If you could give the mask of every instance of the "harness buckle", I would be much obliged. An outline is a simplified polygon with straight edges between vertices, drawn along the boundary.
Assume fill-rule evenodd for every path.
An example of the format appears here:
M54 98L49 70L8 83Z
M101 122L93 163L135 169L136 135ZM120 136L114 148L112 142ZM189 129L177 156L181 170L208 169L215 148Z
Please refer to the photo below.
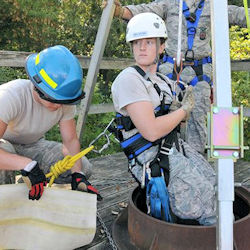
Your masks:
M194 27L190 27L188 28L187 29L187 34L193 36L196 34L196 28Z
M164 147L162 146L160 150L160 153L166 155L172 155L173 153L173 148Z
M141 187L143 189L145 187L149 180L151 180L151 175L150 162L146 162L148 163L144 163L143 166L142 176Z
M151 174L150 163L149 161L146 165L146 171L148 179L149 181L151 178Z
M194 62L194 51L192 49L188 49L185 54L185 62L195 63Z
M159 98L161 102L163 100L164 96L163 92L161 90Z
M195 62L194 64L194 61L184 61L183 65L186 66L194 66Z
M194 12L190 13L190 14L186 19L192 23L194 23L196 20L196 13L192 13Z

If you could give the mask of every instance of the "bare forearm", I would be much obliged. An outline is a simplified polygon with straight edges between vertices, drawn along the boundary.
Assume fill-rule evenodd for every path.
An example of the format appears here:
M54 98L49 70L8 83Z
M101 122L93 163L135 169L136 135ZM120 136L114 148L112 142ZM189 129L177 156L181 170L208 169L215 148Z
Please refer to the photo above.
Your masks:
M143 137L150 141L154 141L166 135L172 131L186 116L186 112L182 109L181 108L169 114L155 118L155 120L146 130L142 131L141 132Z
M63 151L64 155L72 155L72 156L80 152L80 144L78 139L74 139L74 140L67 142L66 141L63 145ZM76 172L80 172L82 168L81 164L81 160L78 160L75 164L71 171L73 172L71 173Z
M23 169L26 165L32 161L32 159L15 154L4 151L5 150L0 149L0 169L3 170L19 170Z

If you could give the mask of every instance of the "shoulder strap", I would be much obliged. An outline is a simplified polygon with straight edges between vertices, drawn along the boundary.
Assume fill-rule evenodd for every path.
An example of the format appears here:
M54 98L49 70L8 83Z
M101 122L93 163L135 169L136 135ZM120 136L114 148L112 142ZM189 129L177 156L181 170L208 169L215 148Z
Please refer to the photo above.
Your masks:
M163 76L157 72L158 73L156 73L159 78L161 78L165 83L166 81L166 83L169 87L171 91L171 94L173 92L172 89L171 83L170 85Z
M132 65L134 66L130 66L132 67L145 79L148 81L150 81L153 85L160 98L161 105L160 103L160 105L162 113L164 113L165 109L165 98L161 91L161 90L157 84L152 82L150 78L148 76L146 79L146 73L137 65ZM164 80L166 83L165 79Z
M149 77L145 78L146 76L146 72L145 74L144 70L142 70L138 65L137 65L130 66L133 68L144 78L148 81L150 81Z

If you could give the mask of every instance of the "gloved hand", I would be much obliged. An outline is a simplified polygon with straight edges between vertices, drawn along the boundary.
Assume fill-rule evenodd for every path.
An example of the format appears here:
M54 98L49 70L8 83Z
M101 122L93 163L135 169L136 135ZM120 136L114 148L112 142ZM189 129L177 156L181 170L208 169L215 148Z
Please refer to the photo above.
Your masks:
M181 108L182 105L181 102L177 101L178 100L173 100L173 101L170 106L169 108L170 112L172 112L178 110L180 108Z
M115 6L115 10L114 15L116 17L122 18L124 10L124 6L123 8L121 4L119 1L120 0L115 0L114 2ZM103 9L105 8L107 4L107 0L103 0L102 3L101 8Z
M192 86L188 86L188 88L186 90L185 94L181 103L182 105L183 110L187 113L186 117L186 121L188 119L193 108L195 103L194 104L193 88Z
M72 180L71 184L72 190L84 191L85 192L92 193L97 195L97 200L99 201L103 199L101 195L100 195L98 190L96 189L89 183L84 175L76 172L72 174Z
M45 187L47 183L46 178L43 172L39 167L39 164L35 161L33 161L27 165L22 171L21 169L22 178L30 190L29 193L29 199L35 200L39 200L42 195L44 190L44 185Z

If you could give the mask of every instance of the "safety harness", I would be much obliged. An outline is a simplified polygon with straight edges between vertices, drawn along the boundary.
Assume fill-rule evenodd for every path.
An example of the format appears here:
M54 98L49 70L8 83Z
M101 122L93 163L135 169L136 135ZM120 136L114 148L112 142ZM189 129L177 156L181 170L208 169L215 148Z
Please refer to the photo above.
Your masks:
M140 163L137 157L146 150L156 145L159 145L158 153L154 159L150 162L148 170L146 174L147 178L145 182L147 187L147 200L151 202L148 203L148 212L154 217L163 219L167 221L171 221L171 217L169 211L169 200L167 186L169 179L169 163L168 156L174 142L178 148L177 128L171 131L168 135L153 142L146 140L139 132L125 140L122 134L122 130L129 131L135 128L133 123L129 116L124 116L117 112L116 117L116 127L114 131L120 143L120 145L128 159L130 168L136 165L136 163L145 168L145 164ZM138 66L132 66L142 77L149 81L151 81L160 98L160 105L154 109L155 117L167 114L169 111L169 105L165 105L165 97L156 83L153 83L143 70ZM158 76L166 82L159 74ZM167 83L169 86L172 92L171 86Z
M212 63L212 58L208 56L200 60L194 60L194 55L193 46L194 38L196 34L196 31L201 14L204 7L204 4L205 0L201 0L197 7L195 11L190 13L189 9L185 1L183 1L183 15L185 16L187 24L187 35L188 37L187 42L188 48L185 54L185 60L183 63L183 69L187 66L191 66L197 75L187 84L190 85L194 86L200 81L205 81L211 86L212 86L212 82L209 76L203 74L203 70L202 66L208 63ZM162 59L163 63L167 62L173 64L175 64L174 58L166 54L165 54ZM176 73L173 69L173 72L165 75L171 79L176 80ZM179 83L180 88L183 90L185 89L184 85L181 83ZM181 77L180 80L182 80Z

